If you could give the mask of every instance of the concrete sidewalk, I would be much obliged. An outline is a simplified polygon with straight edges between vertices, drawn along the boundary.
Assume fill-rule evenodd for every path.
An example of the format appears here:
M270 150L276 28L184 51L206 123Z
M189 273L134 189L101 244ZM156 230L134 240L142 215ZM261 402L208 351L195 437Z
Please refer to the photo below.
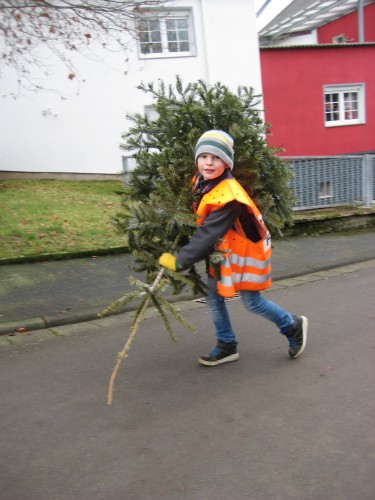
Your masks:
M66 324L92 320L112 302L131 290L128 280L129 275L135 275L128 267L131 262L131 255L118 255L76 259L60 261L51 261L28 264L4 265L0 267L0 334L8 334L22 327L29 331ZM273 241L273 279L276 284L279 280L375 258L375 230L368 229L353 233L337 233L314 236L292 237ZM177 300L191 299L192 295L176 296Z

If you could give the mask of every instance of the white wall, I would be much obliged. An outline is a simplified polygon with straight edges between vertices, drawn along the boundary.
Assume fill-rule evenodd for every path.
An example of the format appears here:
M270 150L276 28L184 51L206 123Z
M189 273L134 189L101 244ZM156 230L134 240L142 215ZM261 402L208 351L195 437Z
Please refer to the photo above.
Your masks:
M202 0L202 7L204 23L203 40L207 55L207 78L210 84L219 81L224 82L235 91L238 85L251 85L261 92L261 78L256 21L253 2L246 0L236 0L232 2L225 0Z
M315 45L318 43L317 34L317 30L314 30L309 34L294 36L290 36L284 39L280 40L276 40L272 42L272 46L287 46L310 45Z
M15 100L9 96L9 91L14 91L16 84L11 71L5 72L0 82L2 95L8 95L0 100L0 171L86 173L116 174L122 171L121 133L130 125L125 118L126 113L143 112L145 105L152 104L148 97L135 87L142 81L147 82L162 79L168 83L174 83L176 74L180 75L185 83L203 79L212 84L220 81L236 91L238 85L254 86L261 93L261 75L253 0L236 0L232 3L225 0L179 0L167 4L173 6L192 7L197 50L196 57L171 58L146 60L138 60L136 45L130 46L128 54L109 54L106 58L106 64L84 60L79 61L79 67L86 80L81 86L79 95L75 95L76 83L67 79L67 71L56 63L56 74L44 83L52 89L63 89L64 94L72 94L67 98L63 98L55 92L23 92ZM129 56L128 73L124 76L124 58Z

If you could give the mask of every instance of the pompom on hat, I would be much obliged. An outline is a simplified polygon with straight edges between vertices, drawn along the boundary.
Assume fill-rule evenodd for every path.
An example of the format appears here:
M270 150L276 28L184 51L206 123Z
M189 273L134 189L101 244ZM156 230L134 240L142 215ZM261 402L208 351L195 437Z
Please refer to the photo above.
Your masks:
M203 153L210 153L215 155L228 165L231 170L233 169L234 152L233 147L234 142L232 137L224 131L218 130L209 130L200 137L196 145L195 152L195 163L196 163L199 155Z

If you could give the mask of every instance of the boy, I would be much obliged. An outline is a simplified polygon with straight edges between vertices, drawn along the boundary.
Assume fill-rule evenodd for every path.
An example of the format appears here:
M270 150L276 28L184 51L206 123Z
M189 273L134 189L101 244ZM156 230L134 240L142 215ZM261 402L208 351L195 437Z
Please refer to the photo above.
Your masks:
M181 248L177 256L166 253L159 258L159 264L173 271L184 270L208 256L215 249L223 251L224 258L220 263L219 275L211 265L209 269L207 302L215 328L217 345L210 353L199 358L200 363L207 366L214 366L239 359L236 336L233 331L224 297L233 297L236 291L240 291L243 302L247 309L268 319L276 324L282 334L286 336L289 342L289 357L296 358L305 350L308 321L305 316L295 317L275 303L264 298L259 292L271 286L271 249L270 236L259 211L249 196L232 175L234 153L233 148L233 140L227 133L220 130L211 130L204 133L197 142L195 153L195 162L199 170L194 179L194 211L197 215L198 228L192 236L188 244Z

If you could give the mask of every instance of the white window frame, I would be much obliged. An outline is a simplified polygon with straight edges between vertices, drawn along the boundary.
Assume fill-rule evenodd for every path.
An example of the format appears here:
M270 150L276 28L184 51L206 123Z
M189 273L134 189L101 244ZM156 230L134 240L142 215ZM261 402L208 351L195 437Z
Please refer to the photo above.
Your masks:
M161 42L162 46L162 52L156 53L142 53L140 41L138 37L138 55L139 59L154 59L161 58L190 57L196 55L195 40L193 25L192 9L171 9L169 10L159 10L151 12L139 19L142 20L152 20L157 19L160 23ZM176 19L187 19L187 26L189 47L189 51L182 51L170 52L168 48L168 43L166 23L169 20L173 20Z
M345 126L363 124L365 123L365 85L361 82L356 84L325 85L323 88L323 103L324 123L325 127L330 127ZM357 110L358 114L357 118L351 118L346 116L344 95L347 93L357 93L358 108ZM326 94L338 94L338 109L336 110L338 114L338 119L327 120L326 109Z

